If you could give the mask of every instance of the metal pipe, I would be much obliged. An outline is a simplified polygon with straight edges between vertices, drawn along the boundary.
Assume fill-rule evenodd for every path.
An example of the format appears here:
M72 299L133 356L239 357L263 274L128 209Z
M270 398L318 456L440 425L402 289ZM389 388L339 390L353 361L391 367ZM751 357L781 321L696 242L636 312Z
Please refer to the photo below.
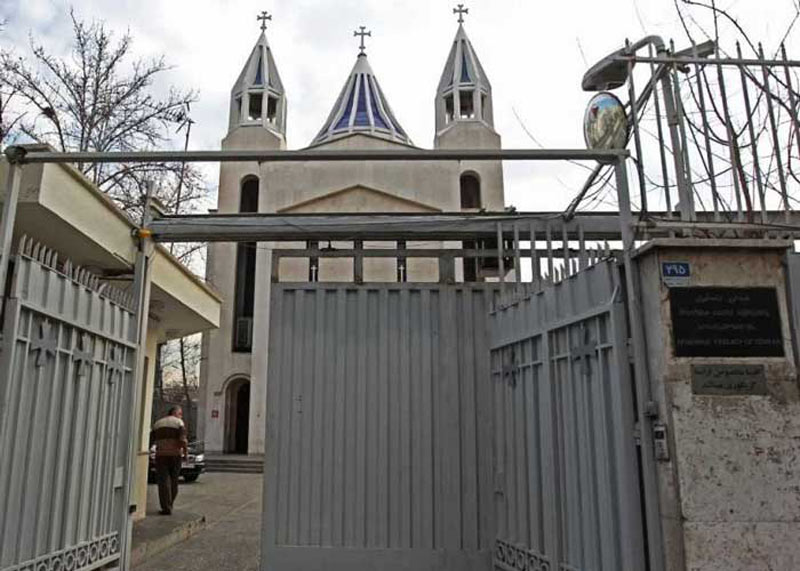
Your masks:
M621 229L623 244L623 261L625 273L626 302L630 318L637 403L641 443L642 467L642 477L645 496L644 506L651 570L660 571L664 568L663 541L659 500L658 483L652 429L652 419L645 414L652 401L651 388L648 364L646 360L647 350L646 336L639 304L641 298L638 294L638 268L633 256L635 237L631 223L630 197L628 192L627 173L624 160L620 160L614 167L620 201Z
M687 64L703 64L709 61L707 58L686 56L675 57L663 56L651 57L621 54L613 56L613 61L626 62L631 60L637 63L651 63L669 65L676 64L680 65ZM778 67L784 66L791 67L800 67L800 60L789 60L785 61L779 60L745 59L739 58L715 58L714 62L724 66L728 65L733 66L755 66Z
M536 251L536 226L535 221L531 220L530 223L530 251L532 274L532 283L538 286L541 278L541 269L539 263L539 258Z
M520 238L519 225L515 222L513 225L514 247L515 265L515 280L517 284L521 284L521 266L520 243Z
M504 254L503 249L503 233L502 222L498 222L496 228L497 234L497 238L498 266L499 280L501 284L505 284L505 271L503 258Z
M579 223L578 229L579 251L579 270L584 270L589 265L587 257L585 238L583 228Z
M522 213L484 216L459 213L439 214L329 214L291 215L268 213L242 215L238 214L221 215L217 214L170 216L154 220L148 227L157 243L202 241L215 242L232 241L255 242L259 241L270 242L330 240L351 241L355 239L383 241L410 240L429 240L456 241L494 238L498 221L544 224L547 236L552 235L547 229L558 216L551 213ZM570 222L558 221L566 226L571 240L578 238L578 223L582 227L586 241L620 240L619 216L615 213L601 213L580 213ZM791 224L782 228L800 231L800 212L792 212ZM669 220L669 212L649 212L646 220ZM697 218L701 223L710 223L713 219L712 213L700 211ZM650 233L650 237L667 237L668 233ZM769 211L767 217L780 216L782 212ZM688 221L686 227L692 227Z
M672 208L670 187L666 153L666 146L664 142L663 126L662 125L660 99L657 89L653 88L654 106L656 117L657 134L659 145L658 144L662 170L662 180L664 188L666 209L669 217L673 216ZM651 71L651 85L656 83L657 81L655 64L650 63ZM652 53L652 46L648 46L649 53Z
M548 277L551 284L554 280L554 263L553 256L552 233L552 229L551 224L549 221L546 226L546 245L548 260Z
M685 113L680 88L680 82L674 67L671 71L673 77L673 81L676 104L676 116L678 123L681 140L681 148L685 173L685 179L687 191L686 197L688 201L688 209L690 220L695 220L694 187L692 183L691 170L691 166L688 154L688 142L684 117Z
M138 238L137 252L134 270L133 290L135 313L131 319L129 337L137 346L132 374L132 406L128 412L127 422L131 429L131 437L128 446L127 480L123 488L123 505L125 509L120 516L122 518L120 538L122 555L120 569L126 569L130 567L132 532L132 521L129 508L135 482L137 455L141 432L139 412L142 406L142 388L145 383L146 345L148 328L151 287L152 256L154 252L154 241L143 232ZM144 210L144 226L148 224L152 215L152 185L148 184L147 195Z
M798 148L798 155L800 158L800 121L798 121L797 101L792 86L791 76L789 72L789 67L785 65L784 69L785 73L786 85L790 102L792 123L795 131L795 141ZM787 60L785 44L781 44L782 61L786 62Z
M762 67L764 85L763 86L766 96L769 120L772 134L774 151L778 173L781 195L783 203L785 218L788 222L790 209L787 190L785 174L783 170L783 164L778 134L778 129L775 115L774 106L770 92L769 79L769 74L766 67ZM759 55L762 59L764 56L763 46L759 42Z
M628 61L628 85L630 112L632 118L635 149L636 151L636 165L639 182L641 211L648 211L647 200L647 195L644 170L641 138L639 128L638 111L633 72L634 61ZM625 44L629 45L627 39Z
M729 157L731 168L735 197L737 208L737 219L743 220L742 197L742 191L738 177L738 166L737 151L735 148L734 131L731 125L731 121L730 112L727 99L727 94L722 67L718 60L713 60L716 66L721 98L728 145Z
M742 86L742 91L746 114L748 131L751 143L751 149L754 165L756 183L759 195L759 201L761 212L761 221L766 223L766 216L765 193L763 183L761 179L761 173L754 127L753 122L752 110L746 76L743 66L739 68ZM737 40L736 45L737 54L741 59L741 46Z
M11 253L11 247L21 185L22 169L20 165L14 163L10 163L7 177L5 197L3 199L3 206L2 219L0 219L0 315L2 315L5 303L6 284Z
M282 151L186 151L98 152L77 152L29 151L19 160L22 164L99 162L103 163L124 162L128 163L147 162L246 162L297 162L316 161L329 162L352 161L450 161L471 160L546 161L565 160L613 162L620 156L628 156L626 150L547 149L472 149L450 150L406 149L400 150L360 150L338 151L292 150Z
M710 130L705 103L705 98L706 80L704 70L699 64L695 64L695 74L697 85L700 109L703 125L707 165L707 170L712 193L712 202L715 222L720 219L719 205L719 201L710 136Z
M661 81L667 119L672 147L672 152L675 169L681 215L681 220L691 220L693 213L691 209L692 201L686 181L686 170L678 126L678 121L672 87L671 74L668 72L663 74ZM663 45L657 48L657 54L668 53Z

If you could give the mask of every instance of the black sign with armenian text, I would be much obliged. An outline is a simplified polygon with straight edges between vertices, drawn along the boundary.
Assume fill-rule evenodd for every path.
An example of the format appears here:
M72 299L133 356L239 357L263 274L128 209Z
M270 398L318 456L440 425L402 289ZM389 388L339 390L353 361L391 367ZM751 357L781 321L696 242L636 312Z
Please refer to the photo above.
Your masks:
M775 288L684 287L669 289L675 355L679 357L780 357L784 355L781 320Z

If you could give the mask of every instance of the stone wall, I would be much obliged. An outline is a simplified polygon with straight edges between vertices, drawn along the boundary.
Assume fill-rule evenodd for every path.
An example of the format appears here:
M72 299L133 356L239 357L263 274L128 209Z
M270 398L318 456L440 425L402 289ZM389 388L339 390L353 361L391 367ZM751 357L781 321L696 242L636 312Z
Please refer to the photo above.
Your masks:
M667 425L669 457L658 462L662 522L668 570L787 570L800 568L800 401L793 348L785 269L786 244L762 242L736 248L731 243L702 241L679 247L668 241L654 246L640 256L641 301L647 321L648 355L654 400L659 404L659 421ZM784 357L675 357L669 287L664 283L661 262L689 262L692 273L682 286L767 287L776 289ZM766 394L702 395L692 386L692 365L763 364L766 378Z

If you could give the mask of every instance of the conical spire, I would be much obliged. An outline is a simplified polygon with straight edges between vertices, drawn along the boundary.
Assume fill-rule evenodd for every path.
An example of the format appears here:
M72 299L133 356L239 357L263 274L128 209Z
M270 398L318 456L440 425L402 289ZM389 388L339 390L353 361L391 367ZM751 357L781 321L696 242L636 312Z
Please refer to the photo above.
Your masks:
M451 123L459 121L481 121L493 128L492 95L491 84L465 31L463 24L460 22L438 86L436 100L436 131L440 132Z
M312 146L352 134L360 133L391 141L410 145L411 142L394 115L378 82L368 62L366 54L361 52L322 129L312 142Z
M262 31L231 91L231 109L229 126L231 130L239 126L257 125L265 127L282 135L285 134L286 102L284 88L270 47L262 26Z

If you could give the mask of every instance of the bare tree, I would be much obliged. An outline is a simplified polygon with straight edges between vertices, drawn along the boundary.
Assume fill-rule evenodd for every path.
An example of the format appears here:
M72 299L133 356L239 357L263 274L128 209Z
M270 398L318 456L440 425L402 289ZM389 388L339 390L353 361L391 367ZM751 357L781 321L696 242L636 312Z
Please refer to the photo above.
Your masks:
M86 22L70 11L73 41L70 53L63 55L53 54L31 36L31 58L15 57L7 52L0 55L0 90L6 103L12 96L19 112L15 125L18 132L33 141L48 144L61 151L123 151L142 150L165 145L174 133L170 131L185 120L189 106L196 98L195 91L172 88L160 96L153 87L155 79L170 69L163 57L148 60L132 58L132 38L128 32L117 38L102 21ZM154 180L159 199L170 208L174 207L178 180L182 180L182 204L185 208L206 194L205 183L199 169L179 163L155 164L87 164L76 165L91 181L114 199L123 210L135 216L141 207L145 180Z
M717 0L672 0L684 37L678 41L691 54L691 48L711 39L717 49L705 62L671 67L663 71L671 73L680 121L679 139L685 172L684 178L702 210L709 206L732 218L738 211L754 222L757 210L778 206L785 208L798 201L800 174L796 172L800 157L800 123L797 112L800 102L799 81L793 69L780 63L786 56L783 44L796 30L800 14L800 0L783 0L786 16L777 35L770 38L770 50L753 40L747 28L747 22L737 16L734 8L719 6ZM635 121L643 139L643 154L636 157L636 168L641 171L642 193L657 192L670 210L676 203L669 198L676 193L677 167L668 156L672 154L672 141L666 137L668 120L659 99L665 95L656 88L644 103L638 102ZM566 211L571 214L578 207L589 209L615 202L614 179L609 169L597 167ZM656 66L639 65L637 85L641 87L651 81ZM716 62L725 59L744 58L751 62L774 60L772 64L724 65Z
M2 81L2 74L0 74L0 151L8 144L12 144L16 139L17 132L16 128L23 117L22 113L18 112L14 106L17 90L6 81ZM8 49L2 47L0 42L0 63L13 57ZM7 23L6 20L0 20L0 39Z
M147 60L133 58L131 34L116 36L102 21L86 22L70 11L73 39L71 51L64 55L52 53L32 37L30 59L17 58L7 50L0 54L0 139L9 144L18 133L23 139L48 144L61 151L134 151L166 146L184 129L186 134L181 148L187 149L192 122L189 117L190 105L197 98L194 91L171 88L162 96L156 93L153 82L170 69L163 57ZM134 219L139 219L147 182L152 182L157 197L169 212L186 213L195 210L208 191L202 171L182 161L164 164L77 164L80 170ZM200 351L197 335L169 343L160 356L156 392L160 399L164 398L163 383L180 383L188 406L191 386L196 385ZM200 244L182 244L169 248L172 254L193 271L202 273L202 249Z

